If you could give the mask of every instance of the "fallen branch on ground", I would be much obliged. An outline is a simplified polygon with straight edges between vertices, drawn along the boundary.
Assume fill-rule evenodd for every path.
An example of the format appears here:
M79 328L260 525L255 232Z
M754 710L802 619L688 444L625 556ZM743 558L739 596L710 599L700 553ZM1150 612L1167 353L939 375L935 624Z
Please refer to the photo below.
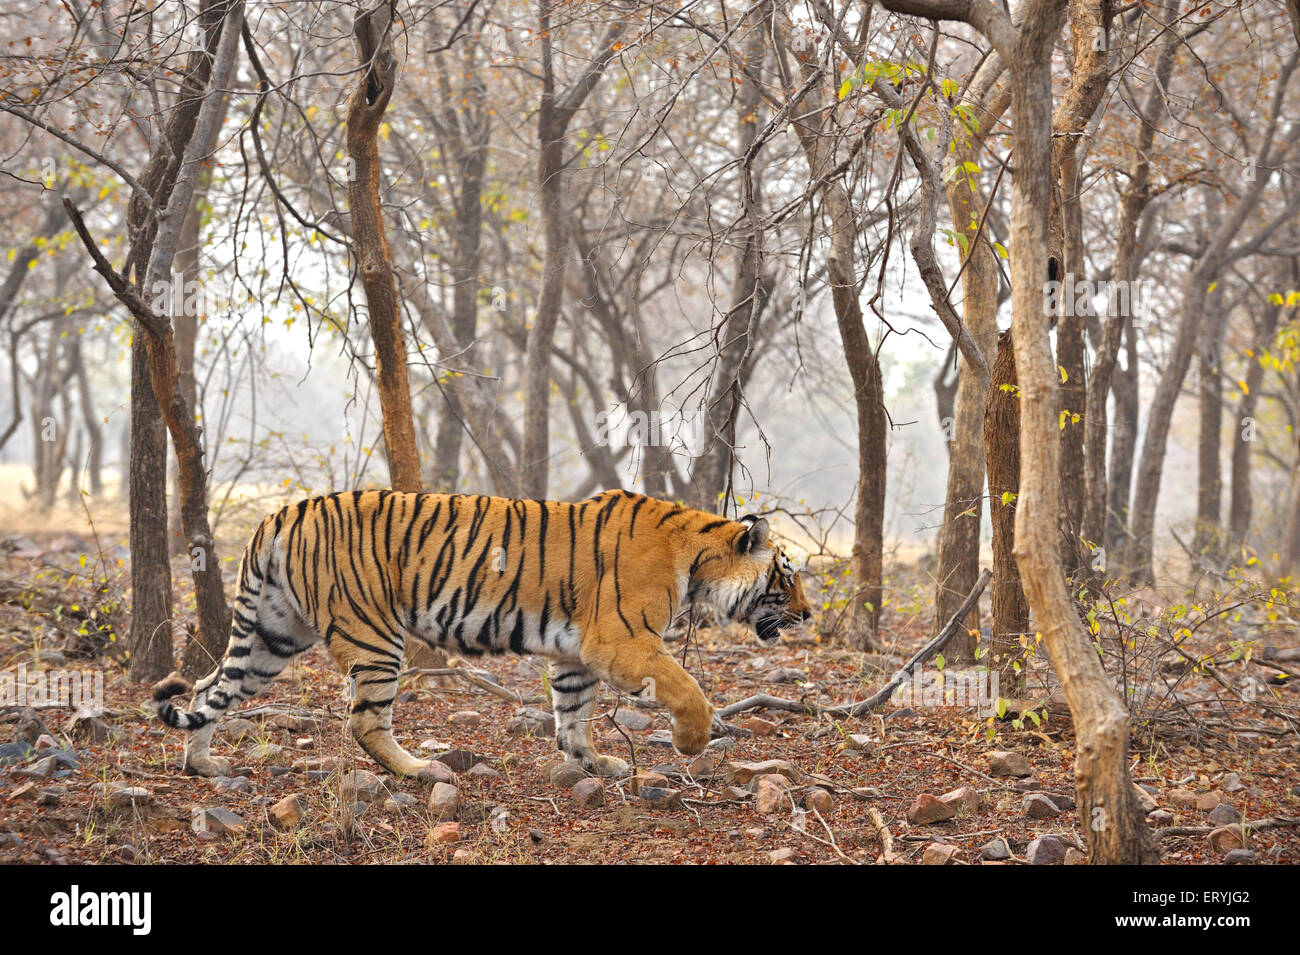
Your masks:
M523 696L515 691L499 686L467 669L455 667L445 668L413 668L402 671L399 675L399 679L411 676L443 676L459 678L491 694L521 706L526 705L526 701Z
M867 814L882 845L882 852L878 861L891 864L895 859L893 847L893 836L879 811L870 805L867 809Z
M865 700L833 706L828 706L759 694L728 705L717 713L722 720L749 709L763 708L818 715L827 715L841 717L858 717L883 705L900 685L910 679L914 670L941 651L960 629L966 615L978 600L993 574L987 568L981 574L971 591L953 616L940 632L911 657L884 687Z
M1241 824L1246 832L1266 830L1276 828L1300 825L1300 817L1273 816L1251 821L1247 821ZM1221 827L1215 826L1177 826L1158 829L1154 835L1157 840L1175 836L1186 836L1207 835Z

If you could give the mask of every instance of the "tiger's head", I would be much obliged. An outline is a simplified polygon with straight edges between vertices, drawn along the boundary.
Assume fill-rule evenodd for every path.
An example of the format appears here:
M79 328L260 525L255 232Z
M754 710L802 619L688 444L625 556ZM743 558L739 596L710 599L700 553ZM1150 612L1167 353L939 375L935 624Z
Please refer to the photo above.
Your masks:
M804 593L800 576L780 547L770 541L768 521L750 514L739 521L747 527L734 544L738 559L751 565L752 583L735 596L728 610L730 619L752 625L759 645L769 646L777 642L783 629L799 625L811 618L811 610Z

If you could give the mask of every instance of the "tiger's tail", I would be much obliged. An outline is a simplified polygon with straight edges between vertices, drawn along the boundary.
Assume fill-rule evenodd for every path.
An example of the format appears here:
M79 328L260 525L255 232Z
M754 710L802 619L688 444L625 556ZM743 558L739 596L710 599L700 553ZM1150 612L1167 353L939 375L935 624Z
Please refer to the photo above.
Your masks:
M195 684L192 709L187 711L174 704L171 699L190 692L191 685L176 672L153 686L152 697L157 715L166 725L188 731L197 730L219 719L233 704L250 697L278 673L300 649L293 637L277 631L295 628L268 624L282 609L284 590L273 574L272 561L279 523L268 519L259 528L245 549L241 562L238 593L233 604L231 633L223 658L213 671Z

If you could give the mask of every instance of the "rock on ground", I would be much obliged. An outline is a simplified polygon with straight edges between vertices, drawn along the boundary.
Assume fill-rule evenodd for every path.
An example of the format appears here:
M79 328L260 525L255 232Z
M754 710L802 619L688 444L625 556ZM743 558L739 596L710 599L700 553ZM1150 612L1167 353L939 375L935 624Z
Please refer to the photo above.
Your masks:
M438 821L448 821L454 819L460 806L460 797L458 789L454 786L447 783L437 782L432 787L428 801L428 806L431 816Z
M922 793L917 795L907 812L908 822L913 825L927 825L950 820L957 814L958 806L955 802L951 803L946 803L927 793Z
M1065 861L1067 845L1060 836L1050 834L1037 837L1030 842L1026 850L1026 856L1031 865L1059 865Z
M993 751L988 754L989 760L989 774L996 777L1015 777L1022 778L1031 776L1032 771L1025 757L1019 753L1007 751Z
M926 848L922 857L922 865L947 865L952 863L959 850L958 846L940 843L931 843Z
M572 797L575 804L581 808L593 808L605 805L605 792L604 783L598 778L587 778L579 781L572 787Z
M277 802L268 809L268 817L275 828L283 830L290 830L295 828L301 823L305 810L304 799L298 794L290 794Z

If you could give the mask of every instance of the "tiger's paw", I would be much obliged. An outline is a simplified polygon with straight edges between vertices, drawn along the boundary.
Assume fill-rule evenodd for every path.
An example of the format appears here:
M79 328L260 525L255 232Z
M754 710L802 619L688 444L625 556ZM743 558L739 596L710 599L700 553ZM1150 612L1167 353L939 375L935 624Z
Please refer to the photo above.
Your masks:
M595 755L583 760L583 767L587 772L604 777L619 777L627 774L630 768L627 762L617 757L600 755Z
M184 763L184 775L207 777L230 776L233 767L230 759L223 757L192 755L187 754Z
M704 751L712 736L712 708L707 708L700 717L683 717L674 721L673 743L676 750L684 756L694 756Z

